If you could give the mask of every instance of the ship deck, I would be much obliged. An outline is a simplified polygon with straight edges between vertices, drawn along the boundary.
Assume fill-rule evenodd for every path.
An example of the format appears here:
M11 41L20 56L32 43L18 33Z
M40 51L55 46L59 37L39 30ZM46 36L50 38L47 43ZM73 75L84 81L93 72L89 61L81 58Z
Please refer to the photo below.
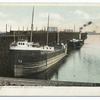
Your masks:
M54 52L56 52L64 49L56 49L53 51L41 51L41 54L49 53L47 54Z

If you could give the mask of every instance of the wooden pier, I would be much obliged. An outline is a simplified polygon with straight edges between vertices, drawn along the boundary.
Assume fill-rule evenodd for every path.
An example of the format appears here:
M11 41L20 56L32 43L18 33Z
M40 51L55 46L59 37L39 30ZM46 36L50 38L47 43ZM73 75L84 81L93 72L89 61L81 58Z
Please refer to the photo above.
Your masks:
M0 77L0 86L79 86L83 87L81 86L85 87L89 86L87 87L95 87L100 86L100 83L96 83L82 82L77 82L63 81L55 81L45 80L31 79L16 78L3 77Z

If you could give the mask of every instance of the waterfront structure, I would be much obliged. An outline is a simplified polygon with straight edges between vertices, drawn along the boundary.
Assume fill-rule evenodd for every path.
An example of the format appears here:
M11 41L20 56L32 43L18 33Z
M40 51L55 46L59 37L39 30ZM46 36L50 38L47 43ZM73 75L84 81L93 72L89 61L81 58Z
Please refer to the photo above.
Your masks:
M65 29L62 31L67 32L73 32L73 30L71 29Z
M30 42L29 42L26 40L22 39L17 42L16 42L14 37L14 43L13 41L10 45L10 59L12 71L14 77L26 76L30 74L37 73L45 70L51 67L64 58L67 54L67 44L59 43L59 32L57 32L57 43L51 46L48 46L48 42L49 20L49 15L48 18L47 37L47 45L43 46L40 46L39 43L36 43L32 42L32 38L33 26L33 15L34 15L32 12L32 16L31 33Z
M58 28L56 27L49 27L49 29L47 29L51 32L52 31L58 31Z
M95 31L88 31L85 33L88 33L88 35L100 35L100 33L96 33Z

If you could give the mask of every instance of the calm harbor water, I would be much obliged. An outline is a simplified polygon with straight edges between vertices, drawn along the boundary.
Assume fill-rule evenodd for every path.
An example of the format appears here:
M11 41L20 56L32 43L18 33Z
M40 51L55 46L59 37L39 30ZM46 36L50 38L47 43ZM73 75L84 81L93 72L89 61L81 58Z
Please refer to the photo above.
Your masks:
M29 75L29 78L42 79L49 80L62 81L66 81L83 82L99 82L100 84L100 79L99 81L100 75L100 54L99 56L100 52L100 36L98 35L88 35L88 37L85 41L85 42L84 46L80 49L72 50L69 54L61 63L56 66L54 66L54 67L39 74L31 75L31 78Z
M100 52L100 36L98 35L88 35L88 37L85 41L85 43L83 47L79 50L73 50L68 56L65 63L61 66L60 70L58 70L58 74L57 78L55 73L52 78L51 79L51 80L64 81L68 81L83 82L99 82L100 84L100 79L99 81L100 75L100 54L99 56Z

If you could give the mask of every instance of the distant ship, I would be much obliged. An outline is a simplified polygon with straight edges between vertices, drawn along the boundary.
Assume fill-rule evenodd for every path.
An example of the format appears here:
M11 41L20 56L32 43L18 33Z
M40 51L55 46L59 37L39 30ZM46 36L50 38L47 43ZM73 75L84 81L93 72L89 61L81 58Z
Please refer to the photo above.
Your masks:
M87 26L93 23L91 21L89 22L88 23L83 25L83 27L80 27L79 32L79 39L75 39L74 37L71 41L70 39L69 43L70 47L77 49L81 48L84 44L84 41L81 37L81 30L84 29L82 28Z
M30 75L30 74L35 73L41 72L51 67L61 60L62 59L67 55L67 44L59 43L59 32L57 32L57 43L55 45L49 46L48 45L48 35L49 21L49 17L48 15L48 20L47 37L47 45L43 46L40 46L39 43L36 43L32 42L32 38L33 26L33 15L32 13L32 17L31 32L31 38L29 43L27 40L20 40L17 42L14 40L15 41L10 44L10 57L12 72L14 77L18 77ZM34 9L33 12L34 14Z
M84 40L80 39L72 39L71 41L70 39L70 44L69 45L73 48L77 49L81 48L84 44Z
M84 40L82 39L81 38L81 30L79 33L79 39L75 39L74 37L71 41L70 39L69 43L70 47L77 49L81 48L84 44ZM81 27L80 30L82 29ZM75 34L75 33L74 32L74 34Z

